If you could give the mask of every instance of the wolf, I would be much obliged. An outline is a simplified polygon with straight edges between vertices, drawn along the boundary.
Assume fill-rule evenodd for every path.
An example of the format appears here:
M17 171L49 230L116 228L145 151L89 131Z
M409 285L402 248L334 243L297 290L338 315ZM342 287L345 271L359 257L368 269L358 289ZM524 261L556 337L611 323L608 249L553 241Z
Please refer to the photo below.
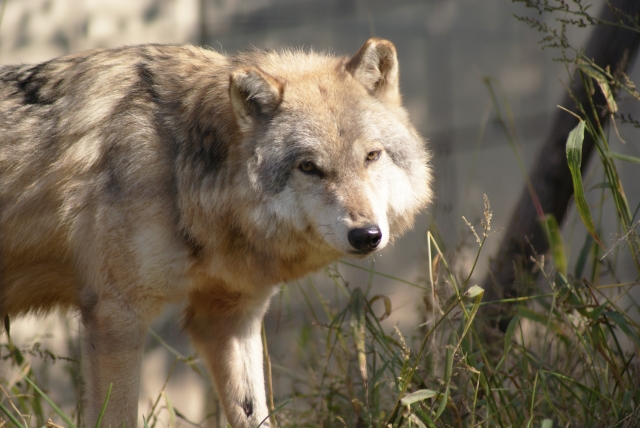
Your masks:
M85 381L85 425L95 425L110 385L113 389L103 418L104 426L136 426L139 382L145 331L167 303L185 301L184 325L210 371L230 424L235 428L269 426L262 361L261 320L278 285L313 272L343 256L369 257L412 226L415 216L432 198L428 149L401 104L397 51L390 41L370 38L352 58L299 50L259 51L227 56L196 46L142 45L68 55L36 65L13 65L0 67L0 319L26 314L77 310L83 326L83 373Z

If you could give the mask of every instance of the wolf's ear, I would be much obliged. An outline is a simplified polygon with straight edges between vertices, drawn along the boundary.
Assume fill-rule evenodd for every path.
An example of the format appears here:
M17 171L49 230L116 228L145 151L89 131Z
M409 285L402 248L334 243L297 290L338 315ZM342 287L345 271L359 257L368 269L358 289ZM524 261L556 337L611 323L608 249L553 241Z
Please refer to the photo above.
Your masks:
M400 103L399 87L398 83L399 73L398 64L395 46L389 41L376 38L372 38L367 40L357 53L346 63L346 68L357 80L361 82L370 93L384 101L396 104Z
M231 73L230 78L230 97L233 110L240 128L244 131L249 131L254 127L255 121L262 117L268 117L273 114L281 103L284 90L284 83L254 67L242 68Z

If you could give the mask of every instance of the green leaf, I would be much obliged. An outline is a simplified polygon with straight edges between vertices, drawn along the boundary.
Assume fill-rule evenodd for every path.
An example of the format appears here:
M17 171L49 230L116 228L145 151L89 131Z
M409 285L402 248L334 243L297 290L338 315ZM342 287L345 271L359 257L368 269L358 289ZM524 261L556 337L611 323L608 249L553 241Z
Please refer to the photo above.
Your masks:
M112 389L113 383L110 383L106 398L105 399L102 408L95 426L97 428L99 428L102 422L103 416L106 410L107 405L109 400Z
M636 346L640 347L640 337L638 336L638 332L634 331L629 325L627 321L623 315L618 312L606 312L605 315L617 324L620 329L630 338L635 342Z
M23 428L27 428L29 427L22 425L23 424L19 421L18 421L16 417L0 402L0 410L2 410L10 421L14 423L17 426Z
M471 298L473 298L484 293L484 289L483 288L478 286L479 285L474 285L468 289L466 293L466 297Z
M581 248L575 268L574 277L577 279L581 278L583 274L585 266L586 266L587 258L592 248L593 244L593 239L591 235L587 234L582 248Z
M519 306L517 309L518 315L522 317L544 325L546 325L548 318L544 315L536 312L523 306Z
M484 289L476 285L475 285L466 290L465 297L474 299L473 304L469 313L466 322L465 326L460 336L456 349L459 348L462 341L468 332L478 311L484 293Z
M555 283L557 291L557 302L562 305L567 304L575 307L579 307L583 306L583 303L577 294L574 285L569 283L565 277L557 271L555 278ZM578 311L584 311L584 308L578 308Z
M425 400L433 397L439 394L435 391L427 389L422 389L407 395L401 399L401 403L403 406L407 406L416 402Z
M32 380L25 376L23 378L38 394L42 396L42 397L51 407L65 422L70 428L76 428L75 425L67 415L47 396Z
M412 407L413 415L414 415L420 418L423 423L426 423L427 428L437 428L437 427L430 417L428 412L425 411L419 407L414 407L413 409Z
M361 375L364 382L368 382L368 376L365 349L365 306L366 302L364 294L360 288L355 288L351 296L351 300L349 304L351 315L350 323L352 328L353 336L358 358L358 363Z
M564 274L560 272L556 272L554 280L556 287L561 286L559 287L564 287L569 286L569 283Z
M163 390L162 395L164 396L167 407L167 409L169 413L169 428L175 428L176 424L176 414L173 406L169 398L165 392Z
M582 147L584 136L585 124L583 120L580 120L577 126L571 131L567 140L566 149L567 159L573 182L574 188L574 199L580 216L587 229L596 242L602 247L604 247L596 231L594 223L587 203L585 198L581 174L581 169Z
M607 75L603 73L603 70L593 66L593 65L581 58L578 62L578 65L582 71L595 80L598 84L605 97L609 111L609 112L614 113L618 111L617 105L615 99L613 92L610 87L608 82Z
M613 158L624 161L636 163L640 163L640 158L638 157L628 155L616 152L610 151L606 153L608 157Z
M596 321L598 320L605 310L609 304L606 302L594 309L585 313L585 316L590 319Z
M566 337L564 333L562 328L553 320L549 321L549 315L536 312L523 306L519 306L517 309L517 313L520 317L524 318L529 319L540 324L549 328L558 335L562 338ZM526 362L526 358L524 361Z
M520 315L515 315L510 321L505 333L504 342L504 350L503 355L504 353L505 359L508 354L512 344L512 338L515 332L517 326L520 319Z
M384 295L374 295L369 301L369 306L372 306L374 302L381 299L383 300L385 309L385 312L380 316L379 321L383 321L385 319L390 315L392 311L392 307L390 298L388 296Z
M544 419L541 423L540 428L552 428L553 426L553 421L550 419Z
M544 219L545 223L545 229L552 254L557 271L565 275L567 271L567 262L564 242L557 222L555 218L552 214L547 214Z
M265 417L256 428L259 428L263 426L266 422L270 420L271 416L277 413L278 412L293 400L289 399L278 406Z
M449 338L449 343L446 349L446 358L444 370L444 380L446 387L445 392L441 396L436 414L435 413L434 421L438 420L444 411L448 402L450 387L451 378L453 371L453 361L456 349L455 342L456 344L456 336L454 331L451 331Z
M610 87L607 81L604 77L600 75L600 76L595 78L602 91L605 96L608 108L610 113L617 113L618 109L613 92Z
M427 428L427 426L414 414L410 414L408 418L408 419L410 423L409 427L411 427L415 426L418 428Z

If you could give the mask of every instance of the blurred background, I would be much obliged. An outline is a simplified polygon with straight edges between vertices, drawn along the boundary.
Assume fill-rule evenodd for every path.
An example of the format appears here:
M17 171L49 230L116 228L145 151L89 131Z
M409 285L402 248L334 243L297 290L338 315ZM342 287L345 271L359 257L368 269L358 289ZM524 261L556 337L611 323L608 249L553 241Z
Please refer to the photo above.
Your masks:
M463 270L468 269L478 248L461 216L478 225L483 213L483 193L489 197L493 211L493 234L482 251L485 256L494 253L525 180L499 123L485 81L490 78L502 104L510 107L521 146L521 155L528 166L546 136L549 122L563 96L568 75L564 64L552 61L559 52L540 49L541 35L513 17L532 13L521 5L507 0L61 0L7 0L0 28L0 64L33 63L80 50L144 43L186 43L204 45L230 55L253 47L264 48L300 47L351 56L371 35L391 40L397 47L401 73L401 88L409 114L433 152L436 200L417 220L415 228L372 261L334 266L351 287L371 287L371 294L383 294L391 298L392 314L382 323L390 330L395 324L409 337L425 319L424 294L426 266L426 230L436 230ZM275 298L265 322L277 396L279 388L288 388L298 375L288 361L305 334L294 327L308 312L305 299L319 305L319 296L305 294L305 284L312 280L326 299L340 298L328 287L331 277L321 272L288 287ZM25 319L12 322L14 341L27 343L37 341L57 354L77 358L77 320L52 317L45 320ZM178 366L166 389L176 408L189 420L202 422L209 383L186 366ZM150 337L140 397L140 413L144 413L161 388L176 357ZM180 308L172 308L153 328L180 353L192 354L180 324ZM51 394L61 402L74 402L76 393L65 375L47 371ZM590 31L571 29L570 38L575 46L582 46ZM488 257L483 257L471 281L479 282L486 271ZM631 166L622 165L622 176L635 181L637 174ZM638 157L638 149L630 144L615 149ZM371 276L365 270L372 264L388 276ZM632 128L619 131L628 142L637 137ZM637 205L638 196L628 194L632 208ZM632 67L631 80L638 81L639 71ZM621 110L638 115L621 101ZM594 8L599 9L603 1L593 0ZM414 286L391 277L401 278Z

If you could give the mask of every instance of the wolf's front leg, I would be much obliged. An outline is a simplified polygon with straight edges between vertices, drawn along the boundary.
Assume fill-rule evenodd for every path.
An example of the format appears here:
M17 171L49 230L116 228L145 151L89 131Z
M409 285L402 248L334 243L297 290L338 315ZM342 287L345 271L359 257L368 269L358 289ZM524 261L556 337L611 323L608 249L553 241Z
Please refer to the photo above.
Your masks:
M264 387L263 358L261 336L261 322L272 292L257 296L253 294L249 296L240 292L232 292L216 289L207 293L201 292L192 293L187 311L187 327L193 338L194 343L211 371L218 394L232 428L244 428L269 427L268 415Z
M119 427L136 428L137 418L140 372L147 323L138 311L127 302L120 299L107 298L97 299L84 304L81 310L84 327L83 361L86 408L84 426L95 426L111 384L112 390L101 424L102 427Z

